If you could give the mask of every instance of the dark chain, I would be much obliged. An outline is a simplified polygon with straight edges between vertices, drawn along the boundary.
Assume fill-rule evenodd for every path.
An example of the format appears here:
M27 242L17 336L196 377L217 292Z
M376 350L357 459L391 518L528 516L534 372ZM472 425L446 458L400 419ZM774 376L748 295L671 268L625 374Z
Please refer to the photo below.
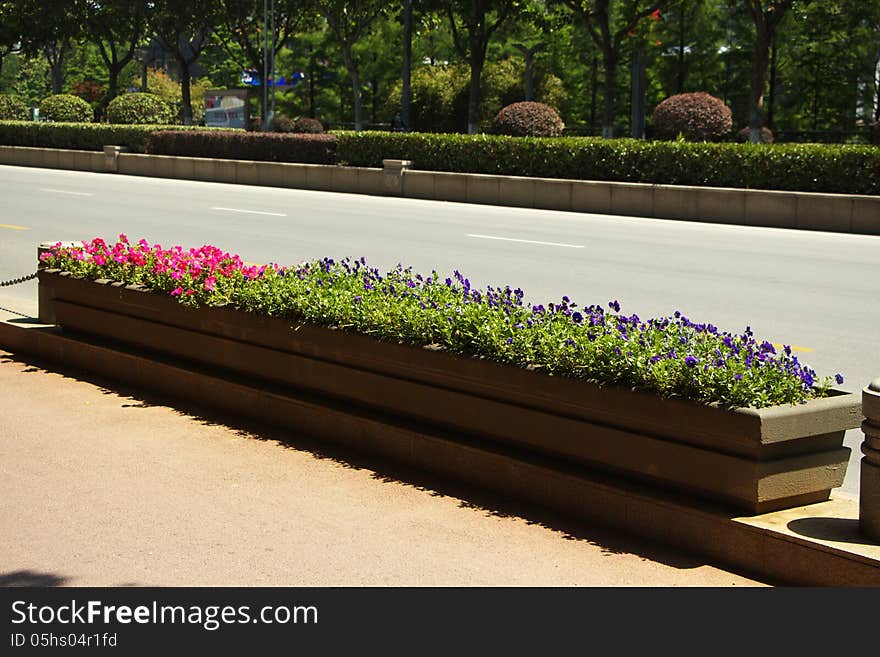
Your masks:
M0 287L6 287L11 286L29 281L37 278L38 274L36 271L35 273L25 276L0 283Z

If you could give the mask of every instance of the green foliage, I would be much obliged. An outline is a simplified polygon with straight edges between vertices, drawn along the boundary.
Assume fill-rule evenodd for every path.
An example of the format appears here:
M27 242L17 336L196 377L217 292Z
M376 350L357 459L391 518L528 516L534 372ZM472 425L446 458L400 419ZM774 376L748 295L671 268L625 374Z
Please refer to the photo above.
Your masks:
M726 143L652 142L630 139L612 140L593 138L523 138L492 135L460 135L339 132L337 150L339 162L355 166L381 167L382 159L410 159L415 168L425 170L592 180L860 194L880 195L880 147L852 145L783 144L761 145Z
M420 132L464 132L467 127L467 115L469 68L465 63L447 65L418 67L412 71L411 84L413 97L411 110L413 130ZM480 123L485 129L489 129L495 116L503 107L523 99L523 83L524 69L522 62L510 58L497 62L487 62L482 79ZM537 78L535 97L538 101L556 108L565 102L565 93L561 82L555 75L547 74ZM392 116L400 109L402 83L398 83L392 88L386 103L386 112Z
M681 135L685 140L697 142L704 141L720 141L730 133L733 124L731 110L721 100L702 91L674 95L660 103L655 109L653 115L653 126L656 137L662 139L674 139Z
M168 73L160 69L147 68L147 88L150 93L159 97L171 108L173 120L182 120L182 93L180 83L172 78ZM193 123L198 124L204 120L205 106L205 92L214 88L210 80L204 78L191 81L191 100L193 115ZM139 86L141 82L141 73L132 80L132 84Z
M27 107L18 97L6 94L0 94L0 120L9 121L27 121L31 117Z
M130 152L143 153L147 136L157 130L182 130L185 126L116 125L89 123L63 123L0 121L0 144L4 145L81 150L101 151L104 145L117 145L126 147ZM231 131L227 128L197 128L204 131Z
M164 125L171 124L175 117L171 108L158 95L147 93L128 93L117 97L111 101L107 107L106 113L108 122L112 124L143 125Z
M147 139L146 152L152 154L232 159L323 164L333 164L336 160L336 136L326 134L301 134L228 131L224 132L177 130L153 132Z
M91 106L83 99L70 94L58 94L43 99L39 106L40 118L54 122L88 123L92 121L94 115Z
M518 102L504 107L495 117L492 127L492 132L496 134L525 137L557 137L562 135L564 125L561 119L554 109L548 105L534 102Z

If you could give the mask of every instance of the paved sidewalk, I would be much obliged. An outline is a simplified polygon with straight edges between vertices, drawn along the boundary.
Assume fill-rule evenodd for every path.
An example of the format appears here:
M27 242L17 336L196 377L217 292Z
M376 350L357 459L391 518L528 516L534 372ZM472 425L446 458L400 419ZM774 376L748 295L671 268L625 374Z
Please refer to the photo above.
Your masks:
M128 397L69 374L59 374L0 350L0 584L37 584L87 586L278 585L323 586L351 585L748 586L761 584L672 549L571 521L409 469L320 445L299 436L200 415L197 409L178 410L132 391Z

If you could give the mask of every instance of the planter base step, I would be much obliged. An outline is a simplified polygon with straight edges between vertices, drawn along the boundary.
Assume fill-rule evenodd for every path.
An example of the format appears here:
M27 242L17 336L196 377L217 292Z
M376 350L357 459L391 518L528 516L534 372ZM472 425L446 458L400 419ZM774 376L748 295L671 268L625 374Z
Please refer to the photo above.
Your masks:
M377 454L560 511L582 521L598 523L658 540L762 576L787 583L813 585L880 585L880 546L871 544L858 533L858 504L854 499L837 494L828 501L747 518L734 516L729 510L684 494L673 493L529 453L436 432L392 418L298 394L295 398L273 389L223 377L214 372L187 367L116 346L60 332L57 328L20 319L0 322L0 347L138 388L270 424L293 428L302 434L343 444L351 449Z

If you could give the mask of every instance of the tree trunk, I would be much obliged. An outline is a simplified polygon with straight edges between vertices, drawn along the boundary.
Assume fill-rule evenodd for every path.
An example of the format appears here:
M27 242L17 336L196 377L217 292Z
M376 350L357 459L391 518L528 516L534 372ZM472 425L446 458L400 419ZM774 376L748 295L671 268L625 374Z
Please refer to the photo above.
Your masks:
M480 51L479 47L472 43L470 49L470 76L468 106L468 134L478 134L480 131L480 119L479 114L481 98L481 79L484 61L480 55Z
M43 51L50 68L50 77L53 94L61 94L63 89L63 73L64 61L67 49L67 45L63 43L53 43L46 46Z
M413 19L412 0L405 0L404 4L403 27L403 47L402 78L401 112L400 116L403 130L407 132L411 130L411 103L412 99L411 80L412 56L412 35Z
M183 125L192 125L193 121L193 115L191 93L191 74L189 69L189 65L185 57L179 56L178 61L180 72L181 100L181 117Z
M591 76L591 89L590 120L590 134L592 137L596 124L596 112L597 98L598 76L598 62L596 57L593 57L592 61Z
M769 78L769 89L767 107L767 127L774 131L775 121L775 117L774 112L775 106L777 67L777 52L776 39L774 35L771 44L770 69Z
M363 130L362 115L362 101L360 83L358 70L351 53L350 46L343 45L342 52L344 64L349 73L351 79L353 96L354 120L354 130L358 132Z
M118 63L112 63L108 68L108 91L106 99L108 103L118 95L118 77L122 68Z
M751 143L761 143L761 130L763 123L764 90L769 60L769 49L772 36L764 25L758 24L756 28L756 36L750 98L749 138Z
M682 0L679 10L679 29L678 60L677 83L677 94L684 93L686 72L685 71L685 57L686 33L685 8L686 2Z
M617 53L610 51L606 51L603 56L604 72L603 98L604 104L602 128L602 138L613 138L614 134L615 105L615 101L617 82L617 68L618 60Z

